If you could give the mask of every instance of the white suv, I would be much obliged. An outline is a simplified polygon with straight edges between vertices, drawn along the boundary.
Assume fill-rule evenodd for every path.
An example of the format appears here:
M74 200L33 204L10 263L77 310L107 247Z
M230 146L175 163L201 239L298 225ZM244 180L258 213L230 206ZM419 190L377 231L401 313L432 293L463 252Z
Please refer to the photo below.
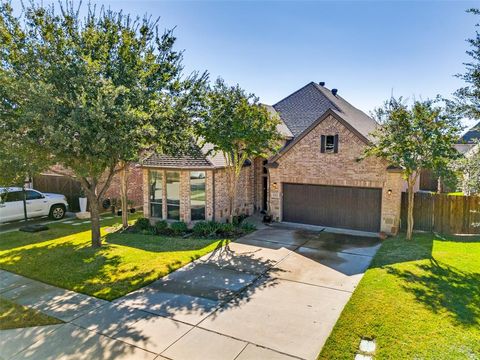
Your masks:
M53 220L59 220L64 217L68 207L67 198L62 194L44 193L31 189L26 189L26 205L28 218L30 218L49 215ZM0 188L0 223L9 221L20 220L24 218L24 214L23 193L22 188L14 187L9 188Z

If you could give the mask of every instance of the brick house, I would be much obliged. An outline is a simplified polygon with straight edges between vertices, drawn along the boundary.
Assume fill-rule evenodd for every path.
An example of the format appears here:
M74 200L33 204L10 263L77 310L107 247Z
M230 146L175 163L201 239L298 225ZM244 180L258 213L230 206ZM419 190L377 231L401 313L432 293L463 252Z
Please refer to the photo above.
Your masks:
M282 121L278 129L285 139L281 150L268 159L255 159L243 167L237 198L236 212L248 214L261 210L269 211L275 221L290 222L379 232L396 233L399 225L402 182L401 174L380 158L359 159L366 145L372 140L370 133L378 125L375 121L340 97L335 89L329 90L323 85L312 82L272 106L267 106L269 111L277 113ZM182 220L188 222L203 219L221 221L226 220L227 194L224 180L225 172L225 163L221 155L207 156L207 149L200 149L198 156L172 157L155 154L143 163L144 211L147 217Z

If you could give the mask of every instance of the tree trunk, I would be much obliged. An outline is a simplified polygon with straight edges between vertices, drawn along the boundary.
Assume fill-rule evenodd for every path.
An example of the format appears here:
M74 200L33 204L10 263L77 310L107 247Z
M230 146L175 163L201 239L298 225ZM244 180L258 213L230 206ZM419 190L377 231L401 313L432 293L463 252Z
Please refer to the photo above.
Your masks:
M438 193L442 193L444 192L442 179L440 175L437 180L437 191Z
M234 166L230 166L226 168L227 186L228 197L229 202L228 211L228 221L229 223L233 223L233 216L235 204L236 196L236 190L235 181L236 183L235 174L235 170Z
M101 246L100 219L99 199L95 193L96 188L95 190L88 189L87 193L87 197L90 204L91 227L92 235L92 247L101 247Z
M414 217L413 213L414 207L414 187L416 180L416 175L412 175L408 177L407 182L408 187L407 192L407 232L406 237L407 241L412 239L414 223Z
M127 229L128 227L128 197L127 193L128 179L128 165L125 163L121 164L123 165L122 169L120 172L120 181L121 199L122 221L122 225L123 229Z

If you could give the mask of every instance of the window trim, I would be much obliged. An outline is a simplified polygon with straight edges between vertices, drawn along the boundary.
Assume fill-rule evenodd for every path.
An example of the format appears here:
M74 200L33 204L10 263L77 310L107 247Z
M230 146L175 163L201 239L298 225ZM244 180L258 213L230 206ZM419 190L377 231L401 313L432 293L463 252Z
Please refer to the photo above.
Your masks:
M161 219L162 218L164 217L163 211L164 197L165 192L164 185L164 183L163 185L165 175L163 170L157 170L151 169L153 170L149 170L149 178L148 182L149 192L149 204L150 216L153 217L158 218L155 216L153 216L153 210L152 212L153 205L160 206ZM154 173L159 173L161 176L156 180L160 180L161 188L161 197L160 199L156 199L152 202L152 186L151 181L153 172Z
M323 153L329 154L338 153L339 136L338 134L332 135L334 134L330 134L328 135L321 135L321 147L320 152ZM327 140L332 137L333 137L333 144L331 144L328 149L327 147Z
M206 199L207 195L207 188L206 190L207 184L206 178L207 176L207 172L203 170L204 171L189 171L189 176L190 198L190 217L191 221L205 221L206 219L206 207L207 203ZM204 183L204 196L203 205L195 205L195 206L192 204L192 173L203 173L203 177L198 178L198 179L203 179ZM201 219L193 219L193 210L196 209L201 209L203 206L203 218ZM197 179L197 178L193 178L193 179Z

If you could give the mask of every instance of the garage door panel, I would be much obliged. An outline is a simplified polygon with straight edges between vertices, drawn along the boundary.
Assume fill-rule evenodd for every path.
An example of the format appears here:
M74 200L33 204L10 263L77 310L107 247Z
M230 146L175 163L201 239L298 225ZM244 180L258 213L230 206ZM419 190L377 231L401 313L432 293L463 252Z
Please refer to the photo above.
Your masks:
M381 205L381 189L316 185L298 184L285 183L283 186L283 221L325 226L354 229L368 231L379 231L380 227Z

